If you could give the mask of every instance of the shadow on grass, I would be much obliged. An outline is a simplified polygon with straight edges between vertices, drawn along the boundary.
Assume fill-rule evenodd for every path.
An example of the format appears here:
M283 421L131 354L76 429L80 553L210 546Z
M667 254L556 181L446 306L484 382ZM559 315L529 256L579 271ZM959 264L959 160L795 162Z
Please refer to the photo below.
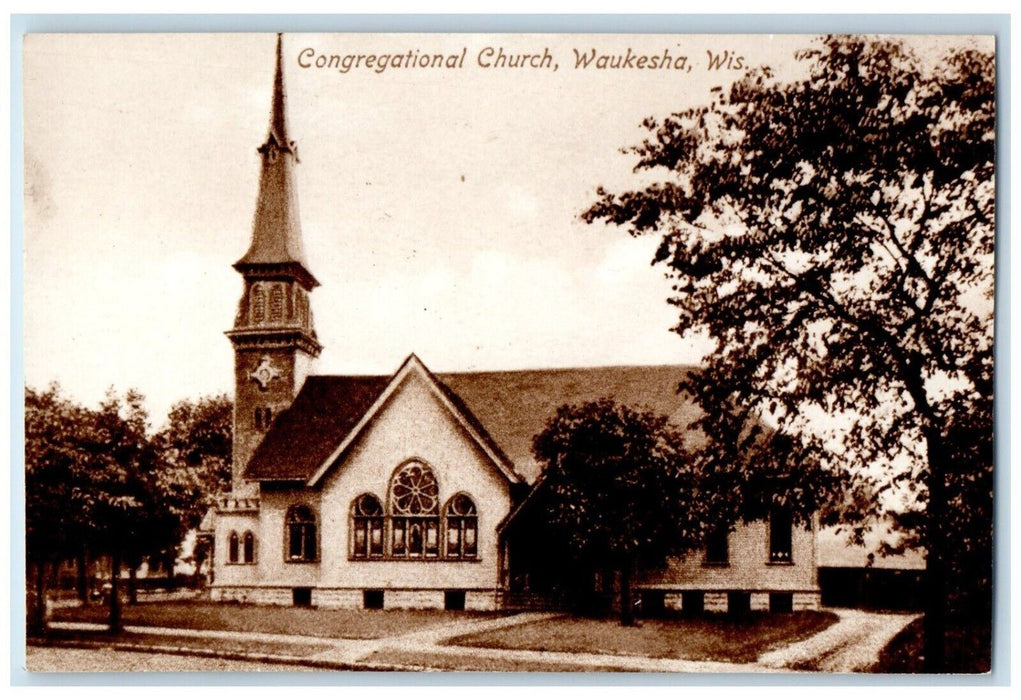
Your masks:
M802 640L818 633L839 620L833 613L821 611L804 611L792 613L754 614L736 619L723 616L709 616L688 619L644 620L636 627L624 627L615 619L602 618L562 617L451 638L443 643L450 645L557 652L621 655L739 663L751 663L766 651Z
M124 625L310 636L343 639L375 639L422 630L461 619L480 619L497 616L501 613L458 612L435 610L336 610L189 601L145 603L122 608ZM93 606L84 608L67 608L54 611L53 621L107 623L107 610Z
M948 624L946 650L949 673L975 674L988 673L991 668L991 627L986 624ZM904 674L924 673L923 632L923 617L911 623L893 638L881 652L878 663L870 670L875 673Z

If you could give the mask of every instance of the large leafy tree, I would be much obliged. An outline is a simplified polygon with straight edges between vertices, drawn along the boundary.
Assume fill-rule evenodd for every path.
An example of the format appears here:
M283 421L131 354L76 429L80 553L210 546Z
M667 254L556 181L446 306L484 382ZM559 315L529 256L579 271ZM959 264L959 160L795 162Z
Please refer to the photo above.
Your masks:
M927 551L926 668L943 670L947 561L955 535L948 506L970 508L949 491L988 466L975 463L973 445L988 459L989 427L968 419L975 406L991 400L994 209L994 56L966 47L924 61L897 40L829 36L797 56L805 70L802 78L779 82L768 69L753 71L732 85L715 103L644 122L650 136L628 151L637 157L636 171L647 171L656 181L633 191L613 193L602 190L584 218L626 226L632 235L654 233L662 237L655 261L667 265L673 278L678 333L706 335L715 342L703 369L685 384L706 412L701 424L709 440L709 454L727 452L721 439L734 436L733 417L752 412L767 415L799 448L833 456L833 465L857 475L856 492L868 498L844 501L876 511L891 502L914 502L925 508L918 532Z
M92 415L62 395L59 386L52 385L42 392L28 388L25 397L25 464L26 558L32 580L28 623L32 632L37 633L45 629L47 567L53 567L63 558L77 555L85 545L92 503L88 454L84 447L92 427Z
M169 510L176 516L178 526L178 542L182 541L187 532L198 527L217 494L229 490L231 481L233 403L225 394L177 402L170 410L166 426L154 437L165 466L159 485ZM199 538L192 555L197 570L208 555L206 540Z
M172 408L167 428L153 436L141 393L132 390L121 396L111 391L97 409L89 409L70 401L55 384L44 391L26 389L26 527L28 563L36 576L30 625L37 631L45 629L45 568L83 551L111 557L113 572L119 572L123 562L132 574L145 558L163 557L173 561L185 533L196 526L211 498L230 478L231 403L223 396L181 402ZM121 628L119 576L113 576L110 600L110 628L115 631ZM128 593L134 597L133 584Z
M216 494L229 489L231 480L232 434L232 401L224 394L192 400L184 400L174 404L169 413L166 426L154 437L165 463L164 488L174 513L178 516L184 531L197 527Z
M682 457L680 436L664 417L604 400L561 407L534 441L534 453L544 466L542 488L545 492L542 517L546 532L562 541L548 543L572 558L574 565L615 569L620 579L620 611L622 624L631 625L634 621L631 587L632 576L640 565L659 565L667 555L697 548L703 537L702 501L698 498L689 462Z

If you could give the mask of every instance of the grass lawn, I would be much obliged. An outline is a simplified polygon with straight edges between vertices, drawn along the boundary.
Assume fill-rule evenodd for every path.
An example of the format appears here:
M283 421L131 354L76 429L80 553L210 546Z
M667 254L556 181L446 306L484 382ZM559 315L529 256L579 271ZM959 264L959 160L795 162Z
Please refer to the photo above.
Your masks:
M988 625L969 626L948 624L946 653L951 673L988 673L991 667L991 631ZM923 635L923 618L918 618L892 639L880 654L879 662L871 670L876 673L891 673L900 674L924 672Z
M837 616L829 612L806 611L784 614L762 614L743 621L717 617L670 620L644 620L639 627L622 627L617 619L600 619L564 617L453 638L446 644L510 649L631 655L659 658L723 661L741 663L752 662L765 651L812 636L837 621Z
M269 633L352 639L373 639L412 632L461 619L492 616L496 613L425 610L334 610L184 601L143 603L123 606L124 625ZM63 608L54 611L52 620L105 623L108 618L108 607L93 605L83 608Z

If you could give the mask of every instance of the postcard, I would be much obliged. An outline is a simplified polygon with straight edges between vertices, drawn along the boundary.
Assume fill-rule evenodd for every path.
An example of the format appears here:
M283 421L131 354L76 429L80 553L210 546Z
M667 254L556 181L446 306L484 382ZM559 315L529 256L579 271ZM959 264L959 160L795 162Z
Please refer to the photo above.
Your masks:
M209 34L27 34L23 41L26 660L28 671L213 670L939 673L987 673L991 667L993 446L992 439L996 122L993 36L736 34Z

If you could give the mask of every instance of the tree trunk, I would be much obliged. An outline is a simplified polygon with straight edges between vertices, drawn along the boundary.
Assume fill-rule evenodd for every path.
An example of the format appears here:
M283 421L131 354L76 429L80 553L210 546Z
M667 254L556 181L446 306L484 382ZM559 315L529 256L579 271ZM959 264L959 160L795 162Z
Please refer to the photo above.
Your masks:
M631 584L631 565L627 563L620 569L620 622L622 626L635 626L635 620L633 594Z
M29 633L37 635L45 634L47 625L46 593L44 563L40 561L35 564L35 576L32 603L29 612Z
M76 589L77 597L79 601L83 606L87 606L89 602L88 569L88 559L86 550L83 546L78 552L76 556L76 568L77 572Z
M120 552L115 549L111 556L111 584L109 610L109 632L112 634L118 634L123 631L123 626L121 612L119 585L121 561Z
M924 670L929 673L943 673L947 671L945 647L947 595L947 570L945 555L948 550L945 530L943 526L946 515L946 453L939 427L931 426L926 431L929 470L926 533L927 546L926 561L926 579L923 627L924 633Z
M138 600L137 591L138 586L137 569L140 564L136 560L129 561L128 599L128 603L131 605L137 605Z
M923 670L928 673L946 673L945 638L946 634L947 572L945 557L948 550L944 523L947 507L946 499L947 455L942 432L943 426L929 402L920 368L923 362L915 358L902 361L903 380L921 419L929 471L927 483L928 495L926 507L925 535L926 557L923 632Z

